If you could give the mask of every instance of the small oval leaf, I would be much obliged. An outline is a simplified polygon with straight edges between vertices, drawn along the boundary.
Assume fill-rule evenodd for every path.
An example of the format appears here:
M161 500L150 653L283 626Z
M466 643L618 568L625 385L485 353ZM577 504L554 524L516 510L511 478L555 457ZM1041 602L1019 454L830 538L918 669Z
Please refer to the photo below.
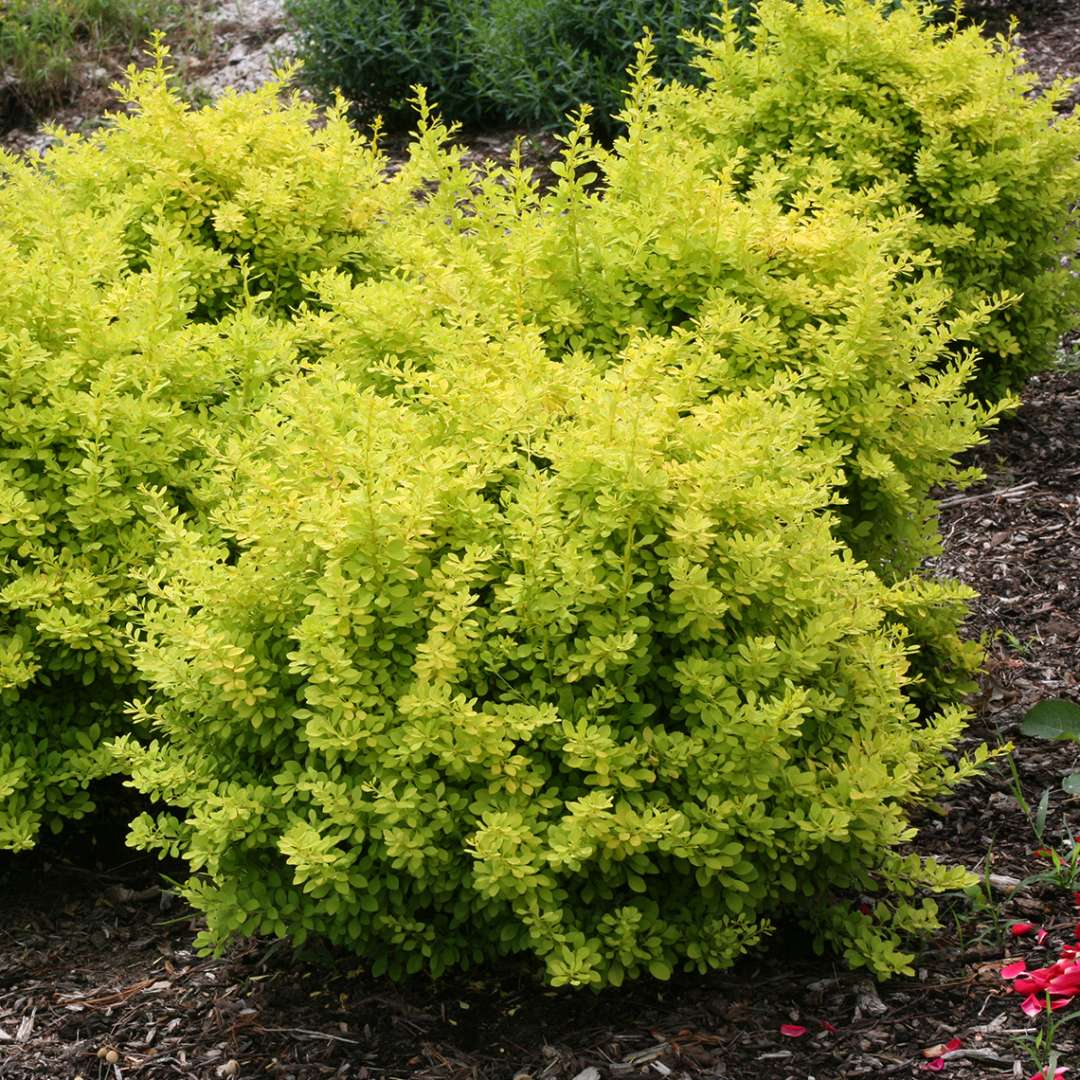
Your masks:
M1074 773L1065 777L1062 783L1062 787L1065 792L1072 795L1080 795L1080 773Z
M1080 742L1080 705L1064 699L1048 699L1037 704L1026 714L1021 729L1023 734L1042 738L1053 739L1065 738Z

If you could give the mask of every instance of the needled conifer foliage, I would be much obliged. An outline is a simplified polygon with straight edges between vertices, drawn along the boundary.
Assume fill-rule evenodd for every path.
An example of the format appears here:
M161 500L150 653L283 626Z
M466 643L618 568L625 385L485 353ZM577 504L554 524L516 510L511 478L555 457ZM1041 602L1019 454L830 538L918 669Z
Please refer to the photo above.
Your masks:
M930 891L960 886L968 875L899 852L911 837L910 812L974 772L988 751L954 759L966 714L958 702L979 655L957 635L968 594L920 569L937 544L933 486L972 478L955 463L1011 401L981 404L970 390L984 363L977 343L1016 303L996 286L963 292L927 243L927 214L905 201L879 212L829 164L755 152L703 129L706 93L656 82L645 44L624 109L625 136L608 150L593 143L585 114L572 125L548 192L519 164L470 168L420 91L407 159L391 171L375 136L355 134L338 109L318 128L310 107L272 87L192 112L171 92L163 62L130 80L131 113L85 142L71 136L38 168L3 158L0 220L0 846L29 847L41 825L88 812L92 778L115 769L158 805L132 824L131 843L187 859L186 898L207 917L206 948L247 933L326 938L395 976L524 955L555 985L592 986L726 967L786 920L799 919L815 942L880 975L911 970L905 937L935 924ZM999 112L1012 110L1014 83L1005 72Z

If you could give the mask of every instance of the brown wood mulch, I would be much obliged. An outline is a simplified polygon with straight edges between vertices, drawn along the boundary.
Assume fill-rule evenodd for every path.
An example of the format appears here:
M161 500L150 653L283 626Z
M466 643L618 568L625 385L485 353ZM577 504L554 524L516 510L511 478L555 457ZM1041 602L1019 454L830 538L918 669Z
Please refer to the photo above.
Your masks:
M983 484L943 499L944 550L935 568L979 589L969 629L990 643L970 741L1015 742L1015 771L1030 807L1050 789L1046 836L1038 843L1005 764L964 788L937 814L922 819L916 849L982 873L987 900L945 899L945 927L920 954L916 977L877 985L811 953L797 931L781 932L765 954L720 975L630 986L597 994L556 991L537 986L520 966L397 985L368 977L345 956L296 955L280 943L248 940L218 959L199 958L191 946L197 924L162 885L160 867L111 847L123 830L100 829L98 838L64 838L27 855L0 855L0 1080L140 1080L340 1077L433 1080L659 1080L836 1080L859 1077L1029 1077L1036 1067L1025 1051L1041 1027L1027 1018L998 973L1004 960L1026 955L1032 967L1055 960L1061 943L1074 939L1074 899L1061 885L1032 879L1048 866L1033 850L1080 834L1080 802L1060 792L1061 775L1080 768L1077 746L1036 742L1019 735L1019 722L1027 707L1050 696L1080 700L1080 355L1071 350L1072 364L1031 380L1021 410L972 455L988 474ZM1024 46L1041 72L1080 71L1080 4L1073 0L1030 0L1021 10ZM1061 1025L1055 1043L1063 1065L1080 1065L1080 1034L1073 1019ZM1048 930L1043 946L1007 931L1019 919ZM976 13L991 24L1007 5L985 3ZM808 1028L800 1038L782 1036L781 1023Z

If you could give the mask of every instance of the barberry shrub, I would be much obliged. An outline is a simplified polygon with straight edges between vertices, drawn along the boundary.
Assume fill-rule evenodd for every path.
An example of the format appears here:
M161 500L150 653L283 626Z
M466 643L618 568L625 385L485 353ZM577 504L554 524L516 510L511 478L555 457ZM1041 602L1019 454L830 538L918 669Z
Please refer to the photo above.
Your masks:
M976 763L944 764L964 720L956 707L920 721L908 697L904 634L886 623L882 584L835 542L828 513L839 462L810 402L758 392L717 393L664 337L637 340L618 365L601 368L582 355L550 360L535 330L508 325L485 345L472 332L483 316L466 302L436 325L412 319L410 287L401 296L382 310L411 357L437 350L436 365L356 353L347 369L326 358L309 377L284 385L221 459L214 498L222 544L176 520L164 520L160 587L147 612L136 663L151 692L134 710L150 741L122 738L115 748L138 789L173 808L133 823L134 846L184 856L194 871L183 892L208 921L199 944L216 947L234 934L317 935L354 950L394 977L531 953L553 984L600 986L642 974L727 967L786 916L803 920L817 939L880 974L909 969L898 935L933 922L933 904L915 899L914 889L952 887L966 876L896 850L912 834L905 809L949 787ZM858 895L875 898L870 916L859 912Z
M531 953L553 982L587 986L729 964L786 916L802 918L818 942L879 973L907 970L900 937L934 919L916 890L955 885L963 876L900 854L911 807L948 789L978 762L946 763L964 719L944 691L970 657L953 648L957 594L909 575L915 549L930 543L925 488L995 415L963 394L975 358L963 345L994 305L944 316L948 290L908 245L912 215L863 221L825 184L816 200L784 207L764 174L749 193L703 164L712 148L644 118L656 88L638 71L625 146L604 152L575 125L547 195L520 166L467 170L420 94L416 139L397 172L336 113L316 132L307 105L278 101L277 87L194 113L175 101L160 65L133 82L135 113L85 144L70 138L37 170L5 160L0 212L5 247L1 543L4 845L27 846L40 822L85 811L84 782L112 760L163 812L136 820L131 841L190 861L186 895L207 916L206 946L249 932L328 937L396 975Z
M714 149L716 171L724 170L739 155L738 179L748 189L762 172L780 166L780 200L794 206L824 183L842 190L861 215L883 218L915 209L919 221L911 244L932 254L951 293L951 311L967 311L990 297L1008 299L973 339L980 352L976 386L983 398L996 399L1052 360L1060 335L1076 322L1080 285L1068 264L1078 246L1077 188L1080 183L1080 120L1055 114L1069 84L1060 81L1039 94L1020 50L1004 38L989 40L975 27L933 20L933 5L883 5L875 0L760 0L750 38L732 17L713 34L693 32L687 38L697 47L701 85L669 84L654 105L663 122Z
M161 503L197 522L204 517L199 477L224 436L242 427L274 383L306 363L307 347L291 318L305 297L304 275L327 266L359 280L365 273L365 234L414 211L417 167L387 180L381 153L333 113L320 131L311 131L311 107L278 101L280 85L243 98L228 95L213 108L192 112L171 92L161 49L155 66L133 77L127 95L135 110L87 141L68 135L40 167L6 155L0 162L0 850L30 847L43 823L53 828L92 809L89 783L111 769L106 739L127 727L122 708L139 687L129 654L129 635L157 548Z
M821 416L821 435L840 451L843 480L837 493L837 535L890 586L894 618L907 626L923 700L956 700L969 690L981 650L958 635L970 590L913 576L939 546L934 488L971 481L975 473L956 462L1012 400L980 406L968 389L979 359L969 342L996 309L988 300L967 312L954 312L950 291L925 257L911 246L918 219L912 211L868 219L851 210L828 184L790 208L776 194L784 179L775 170L744 191L737 180L738 154L721 170L713 147L656 117L658 90L644 66L636 73L626 111L628 132L609 152L593 143L583 120L570 131L553 189L539 195L524 169L495 170L471 193L463 176L446 191L439 220L428 224L423 247L424 275L453 266L499 307L538 329L551 358L582 352L598 363L618 365L626 347L641 333L668 338L685 365L718 392L747 388L775 390L778 375L789 376L782 393L810 400ZM357 340L355 325L372 325L367 306L351 300L336 308L342 321L329 340L330 354L343 361ZM385 238L397 247L382 260L419 269L414 239ZM472 214L453 210L468 200Z

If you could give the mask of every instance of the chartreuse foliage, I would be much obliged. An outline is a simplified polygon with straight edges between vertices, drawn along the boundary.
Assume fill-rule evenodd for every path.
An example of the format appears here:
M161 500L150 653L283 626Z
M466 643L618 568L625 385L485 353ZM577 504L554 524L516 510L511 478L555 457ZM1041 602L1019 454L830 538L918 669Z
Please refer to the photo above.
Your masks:
M426 218L424 235L383 234L391 248L381 258L426 279L453 269L499 308L538 328L551 358L581 350L602 364L620 364L623 349L641 332L668 337L683 363L714 390L772 387L778 374L791 375L785 394L808 398L821 409L822 435L840 452L844 478L838 496L838 535L889 584L892 617L907 625L925 700L957 700L968 688L980 651L956 634L970 593L956 585L911 577L938 545L933 487L972 478L956 461L1007 403L981 407L966 389L978 359L967 343L994 311L988 301L967 314L952 314L948 289L911 244L918 222L912 211L866 220L837 202L828 185L787 209L776 195L783 175L764 174L745 192L736 178L739 156L717 173L714 148L665 123L654 108L659 92L645 68L638 72L627 109L628 134L609 152L593 144L582 122L568 136L555 187L541 198L520 169L496 170L472 193L468 175L446 176L439 216ZM342 318L328 337L328 354L344 362L360 341L378 341L381 312L365 294L346 300L331 286L323 298ZM468 199L472 213L458 209Z
M1061 83L1034 95L1035 74L1022 70L1023 54L1004 37L990 42L975 28L932 22L933 7L883 5L873 0L801 0L760 0L750 39L732 17L713 34L689 34L699 53L700 86L670 84L654 103L658 121L713 149L715 171L728 170L735 154L740 156L739 180L748 189L756 175L780 166L780 199L794 206L825 183L850 193L849 203L863 215L887 217L914 209L919 216L911 244L932 254L952 295L949 312L971 310L990 296L1011 298L973 338L981 353L977 385L982 396L994 399L1052 360L1061 332L1075 324L1080 285L1064 262L1076 252L1078 237L1075 193L1080 182L1080 120L1054 114L1068 84Z
M490 257L506 265L509 293L541 327L552 355L578 348L616 364L626 343L642 331L671 337L685 363L716 389L768 386L779 371L793 374L796 391L816 401L823 410L823 434L842 448L845 478L840 528L845 543L890 581L906 576L937 546L931 487L970 478L954 460L1000 412L1000 406L980 407L966 390L978 358L965 344L993 312L989 303L952 317L949 292L911 244L916 221L910 212L868 222L836 202L825 186L787 210L778 204L782 173L762 174L748 191L739 191L737 154L720 174L711 169L711 148L651 120L654 89L643 80L630 106L630 133L608 154L590 143L582 128L573 132L558 186L540 205L539 214L516 230L492 230L481 237ZM590 176L598 181L594 191L583 189ZM491 192L492 202L509 201L499 192Z
M605 152L576 124L546 195L522 168L467 170L420 95L417 137L397 172L336 113L317 131L307 105L279 102L276 87L192 113L172 95L160 63L131 86L134 112L88 143L71 138L36 171L8 161L0 198L0 411L1 826L4 847L27 846L41 820L86 811L85 781L110 766L103 747L162 811L135 821L132 842L189 860L188 898L207 915L206 946L243 932L326 936L396 975L523 953L538 958L551 982L586 986L728 965L786 916L802 918L817 941L880 974L908 969L900 938L934 920L918 889L952 887L964 876L897 853L911 833L907 811L971 773L978 760L945 763L964 721L954 701L973 658L955 639L963 594L912 574L935 543L930 485L962 477L951 461L997 415L964 392L977 358L966 345L996 310L988 299L962 309L913 241L922 225L909 210L863 218L853 198L827 176L790 199L783 164L743 178L741 161L666 119L645 63L635 76L625 141ZM875 897L869 917L849 900Z
M198 518L200 477L205 461L224 434L241 427L272 385L301 365L306 347L287 315L305 295L301 275L328 265L361 276L365 231L414 212L417 163L396 180L382 182L382 156L335 115L313 134L307 106L278 104L273 86L246 98L226 97L215 108L191 113L169 89L161 55L157 66L132 78L129 96L139 109L88 142L70 136L40 170L8 156L0 164L0 850L30 847L42 823L82 816L93 806L86 785L111 768L104 739L125 726L121 708L137 688L126 632L160 539L149 515L151 490L168 505Z
M921 724L907 697L903 635L884 621L883 585L836 544L827 513L839 454L815 434L817 408L803 398L785 405L761 393L717 394L668 339L642 338L603 373L583 356L549 360L534 330L509 326L486 348L477 348L478 313L464 297L453 324L412 319L409 283L386 282L400 297L383 315L409 355L438 350L438 364L389 363L358 351L349 370L328 359L308 378L283 387L221 461L214 518L230 554L178 520L165 521L161 587L147 611L137 665L153 691L135 710L153 742L119 741L118 752L139 788L176 809L135 821L134 844L185 856L195 872L184 893L208 918L202 945L218 945L232 933L318 934L367 956L376 972L440 971L522 951L537 956L553 984L592 985L726 966L769 931L775 916L796 913L818 936L879 973L908 969L896 935L933 920L933 907L912 900L915 886L947 887L965 876L895 852L911 832L903 808L949 786L975 766L945 767L942 752L960 733L963 713L951 708ZM834 904L837 889L879 896L873 917ZM383 389L352 379L381 365Z

